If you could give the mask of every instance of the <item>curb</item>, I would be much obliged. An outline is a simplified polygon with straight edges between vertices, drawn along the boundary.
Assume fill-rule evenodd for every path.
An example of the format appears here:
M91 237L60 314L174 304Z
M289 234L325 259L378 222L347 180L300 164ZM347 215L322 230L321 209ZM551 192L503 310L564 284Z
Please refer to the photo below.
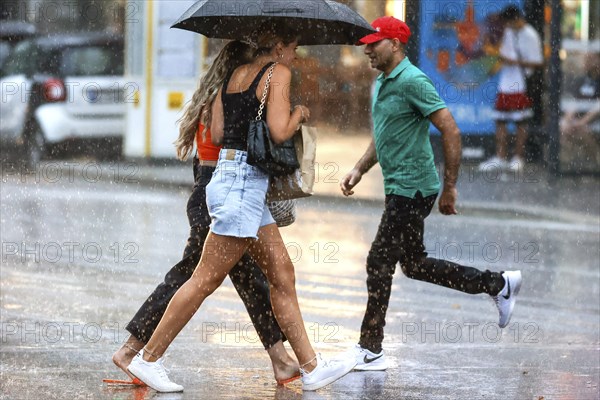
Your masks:
M156 171L149 171L135 163L96 164L92 163L78 165L80 166L73 169L73 165L78 163L57 162L52 164L53 171L59 171L70 178L78 177L85 180L85 166L89 164L95 167L90 171L95 172L98 168L104 171L97 181L113 184L130 184L170 190L182 190L191 192L193 185L192 173L188 165L165 171L164 169L157 174ZM540 206L525 205L512 202L497 202L487 201L459 201L457 207L462 214L481 213L502 213L506 218L527 219L542 219L554 222L582 224L588 226L600 226L600 215L591 215L576 211ZM383 196L377 197L362 197L356 195L349 199L345 199L341 194L337 195L332 193L319 193L312 196L316 201L335 202L342 200L363 202L374 207L383 207ZM127 170L128 165L137 167L136 171ZM438 212L435 207L433 212Z
M590 225L590 219L598 221L599 216L593 216L566 210L559 210L548 207L523 205L515 203L507 203L488 201L484 202L480 201L467 201L456 204L462 215L478 213L497 213L503 214L508 218L525 219L542 219L555 222L583 224ZM338 202L342 200L364 203L372 207L383 207L383 199L371 197L361 197L345 198L341 195L326 194L322 193L300 200L311 201ZM160 186L161 189L187 190L191 192L192 188L192 181L188 182L169 180L161 180L156 178L144 177L137 181L138 184L150 187L155 187ZM435 206L433 212L437 213Z

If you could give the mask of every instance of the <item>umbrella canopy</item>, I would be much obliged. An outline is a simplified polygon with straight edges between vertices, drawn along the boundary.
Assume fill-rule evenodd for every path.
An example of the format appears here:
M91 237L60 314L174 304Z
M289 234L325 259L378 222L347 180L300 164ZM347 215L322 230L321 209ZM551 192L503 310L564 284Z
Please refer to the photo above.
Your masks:
M267 22L283 21L291 26L296 27L300 35L299 45L346 44L355 44L360 38L375 32L371 26L363 17L347 6L332 0L201 0L187 10L172 27L192 31L211 38L246 40L254 39L259 28Z

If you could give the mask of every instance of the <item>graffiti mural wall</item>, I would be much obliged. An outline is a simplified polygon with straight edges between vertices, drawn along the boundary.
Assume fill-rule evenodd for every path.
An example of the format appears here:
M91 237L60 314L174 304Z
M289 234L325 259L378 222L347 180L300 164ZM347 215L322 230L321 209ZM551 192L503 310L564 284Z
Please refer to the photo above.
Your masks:
M474 0L442 1L421 1L421 15L419 55L420 67L433 81L454 115L463 134L494 134L494 123L491 117L496 94L496 74L499 68L498 54L503 28L497 15L506 6L513 3L522 6L522 2L511 0L481 1Z

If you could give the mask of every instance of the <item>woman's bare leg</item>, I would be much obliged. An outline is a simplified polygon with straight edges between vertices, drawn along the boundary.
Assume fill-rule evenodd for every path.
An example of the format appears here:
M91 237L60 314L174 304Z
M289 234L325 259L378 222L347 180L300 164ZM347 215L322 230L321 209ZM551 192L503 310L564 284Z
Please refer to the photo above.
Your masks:
M266 350L271 360L273 370L276 381L285 381L298 376L300 372L298 362L289 355L281 339L268 349Z
M525 160L525 154L526 146L528 135L528 121L523 121L525 122L520 122L516 124L516 137L515 150L514 154L519 157L523 160Z
M177 292L170 302L162 319L145 347L144 360L152 362L161 357L171 343L200 307L203 301L219 287L231 269L240 259L251 242L250 239L238 238L218 235L210 232L206 239L201 259L192 276Z
M123 344L121 348L114 353L112 359L115 365L126 373L131 379L135 378L127 369L132 360L137 354L144 346L144 343L140 341L134 336L130 335L127 341Z
M502 121L496 121L496 155L501 159L507 159L508 153L508 138L507 127L506 122Z
M308 339L298 302L295 287L295 275L294 268L276 225L272 224L259 229L258 240L249 247L248 252L265 274L270 284L271 302L275 316L283 332L287 338L302 368L308 372L312 371L316 366L316 355Z

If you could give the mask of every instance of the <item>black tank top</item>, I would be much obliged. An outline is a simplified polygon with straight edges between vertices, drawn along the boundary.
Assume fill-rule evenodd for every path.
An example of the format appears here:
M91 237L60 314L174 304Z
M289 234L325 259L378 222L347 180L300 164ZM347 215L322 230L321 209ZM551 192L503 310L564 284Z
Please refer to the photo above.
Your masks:
M256 91L262 77L274 62L270 62L261 69L248 89L240 93L226 93L228 85L234 70L230 71L225 79L222 91L222 98L224 118L224 125L223 148L228 149L247 150L247 137L250 121L256 118L260 105L260 100L256 96ZM265 118L267 103L263 111L263 118Z

